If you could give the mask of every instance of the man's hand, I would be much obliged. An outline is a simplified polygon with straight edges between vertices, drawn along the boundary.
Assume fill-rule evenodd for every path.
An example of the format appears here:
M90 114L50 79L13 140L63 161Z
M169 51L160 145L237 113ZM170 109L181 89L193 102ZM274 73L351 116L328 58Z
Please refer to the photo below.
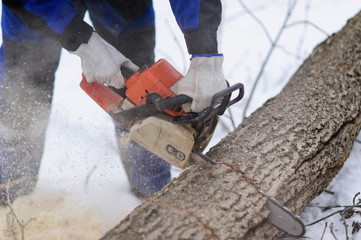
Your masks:
M79 48L75 51L70 53L77 55L81 58L81 63L83 72L88 82L92 82L96 81L117 88L121 88L125 86L124 80L121 74L120 68L124 67L134 72L138 70L138 67L112 46L103 39L95 32L93 32L87 44L81 44Z
M194 55L191 60L190 66L188 71L184 78L180 80L178 86L177 90L177 94L184 94L192 98L194 100L189 104L183 105L183 109L187 112L200 112L206 108L210 106L213 95L220 91L225 89L227 86L222 70L223 56L222 54L212 54L210 55Z

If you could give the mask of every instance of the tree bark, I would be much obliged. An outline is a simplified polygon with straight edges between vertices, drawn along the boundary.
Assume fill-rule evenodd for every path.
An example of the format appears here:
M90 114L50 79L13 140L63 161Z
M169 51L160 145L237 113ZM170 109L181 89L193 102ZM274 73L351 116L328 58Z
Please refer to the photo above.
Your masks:
M267 102L217 145L206 154L220 164L214 165L195 165L187 169L177 178L173 180L157 194L137 208L102 238L104 240L127 239L275 239L283 234L265 219L269 213L265 200L247 181L247 177L251 179L255 185L297 214L314 198L324 190L343 165L350 153L355 139L361 129L361 13L359 13L341 30L316 47L313 52L293 76L281 93Z

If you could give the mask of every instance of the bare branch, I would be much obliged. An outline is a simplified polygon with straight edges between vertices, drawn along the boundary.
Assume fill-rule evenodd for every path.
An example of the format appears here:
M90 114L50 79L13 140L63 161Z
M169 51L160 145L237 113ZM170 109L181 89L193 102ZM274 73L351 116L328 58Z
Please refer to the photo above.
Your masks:
M269 5L278 2L275 0L269 0L269 1L265 3L266 2L260 3L258 1L256 2L260 4L259 5L254 7L252 9L248 9L253 12L253 13L258 11L263 10L268 7L269 7ZM227 17L227 20L228 22L237 19L242 16L248 14L247 12L242 10L232 15Z
M275 46L282 51L287 55L291 56L297 59L300 59L301 57L300 55L293 53L289 51L284 47L279 45Z
M247 13L260 25L267 37L271 44L273 44L273 40L264 24L254 15L252 11L251 12L247 6L246 6L242 0L239 0L240 3Z
M309 25L305 24L303 26L303 31L301 35L300 34L300 39L298 43L297 52L297 54L295 55L301 56L302 47L305 41L305 37L307 32L308 26ZM304 19L307 20L308 20L310 5L310 1L312 0L307 0L306 4L305 5L305 11Z
M10 180L7 184L6 190L7 200L7 207L8 207L10 211L7 215L7 222L8 228L14 239L14 240L18 240L18 239L13 225L14 219L20 228L21 233L21 240L25 240L25 229L28 224L33 221L37 219L35 218L30 218L27 222L23 222L25 221L19 219L15 212L10 199L10 195L9 191L10 185ZM10 221L10 216L12 217L12 224Z
M229 109L228 107L227 111L229 115L223 115L226 117L231 121L232 127L234 129L236 128L236 124L234 120L233 114L230 107Z
M361 194L360 193L359 191L358 193L356 193L353 199L353 206L357 206L356 201L357 196Z
M324 235L327 228L328 223L326 222L325 221L325 225L321 238L321 240L323 240Z
M345 210L339 210L337 211L332 213L318 220L306 225L306 227L311 226L324 220L330 217L339 213L341 213Z
M333 236L335 240L337 240L337 238L335 234L334 235L333 227L333 223L330 224L330 229L331 233Z
M348 225L347 225L345 217L343 212L340 213L340 214L343 220L343 224L345 228L346 240L349 240L348 231Z
M12 221L10 220L11 212L8 212L6 216L7 222L7 226L9 231L11 235L14 240L18 240L18 239L14 230L13 225L15 220L13 216L12 215L12 219L11 217Z
M327 37L331 36L324 30L320 27L313 23L307 20L302 20L304 21L298 21L288 24L287 24L286 28L290 28L301 24L305 25L303 24L309 25L313 27L319 31L326 35L326 37Z
M273 52L275 47L276 47L283 32L286 29L287 23L292 13L297 2L297 0L294 0L291 5L283 22L283 24L280 29L274 41L273 41L271 46L264 61L259 72L252 88L251 91L250 95L246 103L245 110L244 108L243 114L243 118L245 117L249 106L254 94L255 90L268 62Z

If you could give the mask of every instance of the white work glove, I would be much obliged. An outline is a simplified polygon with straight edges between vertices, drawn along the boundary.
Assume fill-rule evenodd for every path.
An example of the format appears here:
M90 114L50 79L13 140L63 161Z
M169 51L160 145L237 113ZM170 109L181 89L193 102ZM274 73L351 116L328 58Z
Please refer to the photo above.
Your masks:
M185 76L179 81L177 89L177 94L184 94L192 98L194 100L190 103L184 104L183 107L184 111L189 112L200 112L206 108L210 106L213 95L227 88L227 86L224 75L222 70L223 56L221 53L216 55L194 55L191 60L190 66Z
M132 71L136 72L139 68L121 53L103 39L95 32L93 32L87 44L81 44L77 50L71 53L76 55L81 58L81 63L83 72L88 82L92 82L96 81L117 88L121 88L125 86L125 83L122 75L121 74L120 68L124 67Z

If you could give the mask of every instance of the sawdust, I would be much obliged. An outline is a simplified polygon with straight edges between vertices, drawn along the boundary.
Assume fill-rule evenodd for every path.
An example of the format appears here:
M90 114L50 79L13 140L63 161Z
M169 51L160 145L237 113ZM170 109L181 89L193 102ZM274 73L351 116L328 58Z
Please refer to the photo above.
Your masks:
M99 239L104 233L102 222L84 203L82 204L74 200L66 199L59 194L48 191L42 191L40 192L35 192L29 196L23 197L15 201L12 205L18 219L24 223L30 222L25 226L24 239L29 240L65 240L69 239L74 240L86 240ZM7 207L0 207L0 239L3 240L21 239L21 228L16 221L12 221L12 217L8 214L11 210ZM13 235L15 232L16 238Z

